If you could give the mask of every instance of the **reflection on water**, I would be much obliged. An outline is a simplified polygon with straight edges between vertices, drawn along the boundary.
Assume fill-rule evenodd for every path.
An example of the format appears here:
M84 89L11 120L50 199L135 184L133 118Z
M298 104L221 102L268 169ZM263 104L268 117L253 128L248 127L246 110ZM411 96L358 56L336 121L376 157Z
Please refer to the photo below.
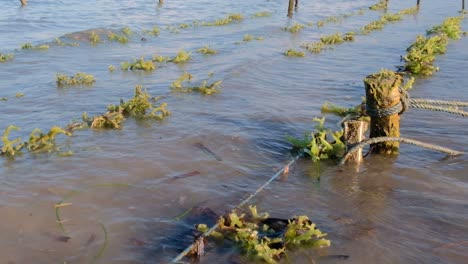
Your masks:
M209 214L221 215L261 185L291 157L285 135L300 136L313 129L312 117L320 115L320 106L326 101L345 106L354 106L364 94L362 80L367 74L398 65L400 56L417 35L458 11L459 3L434 1L422 4L420 13L366 36L359 36L354 43L343 44L319 55L308 54L302 59L283 57L284 51L329 33L354 31L378 17L380 13L371 11L322 28L307 28L295 35L280 29L297 21L304 24L367 7L375 0L302 2L292 21L286 18L287 3L278 0L234 1L166 1L159 8L157 1L32 1L22 9L16 1L4 1L0 19L1 53L15 53L14 61L0 65L0 97L9 97L8 101L0 101L0 131L13 123L22 129L10 136L25 139L34 128L47 129L55 125L64 126L80 118L83 112L93 115L104 113L107 105L132 97L135 84L142 84L154 96L163 95L173 116L162 122L125 121L122 131L77 130L71 138L59 139L60 145L75 152L71 157L25 154L14 160L0 159L1 263L163 263L172 259L191 241L191 228L198 219L195 213L210 209ZM402 146L401 156L391 159L370 156L357 168L350 166L337 168L334 163L322 162L319 166L305 159L292 166L288 177L273 183L252 200L260 210L270 212L274 217L287 218L301 214L307 215L329 234L333 247L319 250L299 249L288 255L287 263L465 263L467 258L468 206L467 157L446 159L440 154L410 146ZM467 48L467 37L450 43L447 54L436 59L441 71L430 78L418 80L410 95L417 97L468 100L464 91ZM464 151L468 149L465 120L442 113L431 113L415 110L402 115L402 135ZM137 33L155 25L161 27L161 35L142 42L139 33L127 44L103 43L93 46L78 38L79 47L51 45L48 51L17 51L24 42L36 44L53 43L54 38L68 35L87 38L87 30L119 30L127 25ZM108 66L144 56L149 59L152 55L173 56L182 49L192 52L192 61L183 65L161 64L155 72L108 72ZM199 80L208 79L208 73L214 72L213 80L223 80L221 93L211 96L170 93L169 85L187 70ZM240 23L222 27L191 27L172 34L167 26L196 21L213 21L230 13L241 13L247 18ZM56 72L72 75L80 71L93 74L97 81L92 87L57 88L54 81ZM236 249L224 250L209 248L201 263L243 263L249 261L240 257ZM396 11L413 5L405 1L390 1L389 11ZM219 51L217 56L205 56L195 51L206 45ZM265 40L238 44L245 34L263 36ZM271 17L251 18L252 14L262 11L272 12ZM332 126L340 120L331 116L326 118ZM23 98L15 98L15 93L25 93ZM65 205L57 210L54 205L60 202ZM199 208L181 217L192 208Z

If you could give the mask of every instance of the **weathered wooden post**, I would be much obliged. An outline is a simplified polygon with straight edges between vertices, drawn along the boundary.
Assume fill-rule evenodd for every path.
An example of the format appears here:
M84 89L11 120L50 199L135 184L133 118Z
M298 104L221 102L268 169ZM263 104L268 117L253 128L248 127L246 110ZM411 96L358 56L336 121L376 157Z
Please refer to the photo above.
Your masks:
M26 6L27 4L27 0L20 0L21 4L21 6Z
M295 0L295 11L297 11L298 7L298 1L300 0Z
M417 0L417 5L419 8L420 2L420 0Z
M346 153L355 145L363 141L365 137L364 134L367 130L368 126L367 122L363 121L355 120L351 120L353 121L348 121L344 122L344 132L343 136L345 141L346 147ZM347 162L353 162L359 164L362 160L362 149L358 149L360 150L353 154L347 159Z
M402 111L403 107L400 101L400 94L399 87L402 85L403 79L401 75L389 70L382 70L381 72L367 76L364 81L366 92L366 108L367 114L371 117L370 132L370 138L377 137L400 137L400 120L399 113ZM399 142L385 142L371 145L371 150L374 153L389 154L394 154L398 153L399 146Z
M293 13L294 3L295 5L295 0L289 0L288 11L288 17L292 17Z
M462 0L462 10L465 10L465 0Z

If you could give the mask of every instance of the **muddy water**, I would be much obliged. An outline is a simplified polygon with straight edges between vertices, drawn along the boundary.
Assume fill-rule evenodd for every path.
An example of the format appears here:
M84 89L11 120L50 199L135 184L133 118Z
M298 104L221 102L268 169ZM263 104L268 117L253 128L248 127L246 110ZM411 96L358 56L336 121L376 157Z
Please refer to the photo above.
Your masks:
M110 131L78 130L69 138L58 140L63 150L72 150L74 155L67 157L25 154L13 160L0 160L0 263L163 263L169 261L184 248L191 225L188 216L179 222L176 218L194 206L210 208L220 215L252 192L290 158L289 145L285 140L286 135L300 136L313 129L312 117L320 115L320 106L326 101L347 106L354 106L364 94L362 80L367 74L400 65L399 58L417 35L449 16L457 15L459 1L424 1L419 14L389 25L382 30L318 55L307 54L306 58L288 58L280 54L289 48L298 48L301 43L318 39L321 35L356 30L379 16L379 12L367 11L361 16L353 16L338 24L328 24L322 28L307 28L297 35L280 30L296 21L306 24L329 16L352 12L370 5L375 1L300 1L300 8L293 20L286 19L287 1L167 1L160 7L152 1L30 1L29 6L20 9L17 1L4 1L0 19L1 53L15 53L14 61L0 65L0 97L8 97L8 101L0 101L0 130L11 124L21 127L12 136L26 138L34 128L47 129L55 125L65 126L84 112L94 115L103 113L108 105L132 97L135 84L142 84L153 96L164 95L173 116L162 122L125 121L123 129ZM324 162L318 167L303 159L292 168L288 178L274 183L252 201L261 210L269 211L275 217L287 218L297 214L307 214L329 235L333 246L322 251L298 250L288 255L288 263L466 263L468 242L468 159L464 156L446 160L442 154L403 145L401 155L393 160L369 157L360 168L336 168L334 164ZM447 54L436 59L441 71L426 79L418 79L411 96L467 100L465 75L468 55L468 39L450 42ZM402 117L402 135L464 151L468 149L465 119L444 114L411 110ZM137 33L128 44L104 43L94 46L80 40L80 47L51 46L48 51L19 51L22 43L44 44L64 35L81 36L83 31L92 29L117 30L127 25ZM109 73L106 67L136 58L156 54L173 57L181 48L192 52L193 60L183 65L166 64L151 73L117 71ZM214 73L213 80L223 80L221 93L211 96L170 93L169 84L185 71L192 73L197 80L205 79L210 71ZM240 23L221 27L191 27L174 34L166 27L194 21L213 21L229 13L240 13L248 18ZM54 75L59 72L71 75L79 71L92 73L98 81L91 87L56 88ZM202 263L242 263L247 261L228 249L209 248ZM140 32L155 25L161 26L161 35L142 42ZM413 1L390 1L389 11L395 11L410 7ZM194 51L207 44L220 52L215 56L204 56ZM264 40L238 44L245 34L263 36ZM251 18L252 14L262 11L272 12L271 17ZM327 124L335 129L339 119L329 115ZM60 202L70 204L59 209L57 214L54 205ZM15 98L15 93L25 93L23 98Z

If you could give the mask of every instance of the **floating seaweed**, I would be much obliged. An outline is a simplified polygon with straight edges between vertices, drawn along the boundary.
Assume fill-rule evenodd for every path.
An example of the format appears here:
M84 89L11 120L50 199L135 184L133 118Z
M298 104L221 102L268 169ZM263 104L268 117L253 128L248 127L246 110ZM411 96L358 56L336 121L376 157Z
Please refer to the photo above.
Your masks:
M110 72L114 72L116 68L115 67L114 65L109 65L108 68L109 73Z
M0 53L0 63L3 63L13 60L14 57L13 54L4 54Z
M250 210L249 214L240 214L235 210L218 219L218 227L208 238L212 238L218 240L224 239L227 241L233 241L240 249L244 254L251 258L264 261L271 264L277 263L287 250L290 250L299 245L306 245L312 247L323 247L330 246L330 241L324 238L327 234L317 229L315 224L311 222L307 216L298 216L291 219L286 219L270 218L268 213L259 214L255 206L249 206ZM200 244L189 254L201 256L204 248L204 243ZM199 232L206 232L209 227L205 224L199 224L195 226Z
M314 118L313 121L318 123L314 132L305 135L303 139L299 139L292 137L288 136L287 140L294 146L292 147L301 149L310 156L313 162L318 162L325 159L338 159L342 157L345 153L345 145L341 138L343 134L343 130L334 132L324 127L325 118ZM332 140L330 140L330 135Z
M51 152L60 151L56 144L55 140L57 135L62 134L70 137L71 133L66 131L60 127L54 125L47 134L43 133L40 129L36 129L31 132L28 142L25 144L28 150L32 152Z
M83 72L78 72L73 76L69 76L62 74L57 73L56 76L56 82L58 87L68 86L85 85L92 85L95 81L95 79L93 75L87 74Z
M44 44L42 45L38 45L34 46L30 43L26 43L21 46L21 49L26 50L45 50L49 49L49 45Z
M439 54L444 54L446 51L446 47L448 44L448 38L446 34L442 33L443 34L436 35L429 38L419 35L416 40L407 50L408 52L403 58L405 62L405 66L404 70L409 72L413 74L418 74L428 76L432 75L436 71L438 71L438 67L434 66L435 56Z
M17 98L21 98L25 96L25 94L23 93L16 93L15 96Z
M179 78L172 83L170 87L171 87L172 91L186 93L192 92L196 92L200 93L204 95L210 95L219 92L218 88L222 83L222 81L217 81L210 84L209 85L207 80L203 80L201 84L197 86L193 86L191 85L191 81L193 77L190 73L186 72L184 72Z
M158 105L153 104L159 99L152 98L150 94L140 85L136 85L135 89L135 93L134 97L126 102L122 100L118 106L113 105L107 106L110 113L116 112L121 113L125 116L130 116L139 119L146 119L148 118L161 120L165 118L170 115L170 111L167 108L167 104L165 103Z
M190 53L185 51L186 50L180 50L174 58L170 60L171 62L176 63L184 63L190 60L191 60L191 55Z
M217 51L213 49L209 48L209 46L205 46L201 48L196 51L203 54L208 54L212 55L217 54Z
M122 62L121 65L121 69L126 71L129 70L140 70L151 71L156 69L156 65L154 64L152 60L144 60L143 56L142 58L136 59L135 59L131 62Z
M387 0L380 0L379 2L369 7L370 10L382 10L387 9Z
M55 38L55 44L59 46L79 46L79 43L75 42L68 43L64 42L59 38Z
M353 107L350 108L342 107L335 105L329 102L325 102L322 106L321 108L321 112L324 113L330 113L341 117L345 117L349 115L353 115L358 116L362 114L362 110L360 105Z
M161 63L163 62L167 62L171 61L171 58L167 56L155 55L153 55L152 60L153 62L157 62Z
M293 49L289 49L283 53L285 56L292 57L305 57L305 53L304 52Z
M245 42L249 42L253 40L263 40L264 38L263 36L259 36L255 37L255 36L249 34L245 34L243 37L243 41Z
M107 35L109 41L115 41L119 42L123 44L128 43L129 39L128 39L127 35L123 34L121 35L111 32Z
M160 28L157 26L152 26L154 27L150 30L143 30L143 33L146 34L153 36L159 36L160 34Z
M97 44L101 42L100 36L94 31L92 31L88 33L89 37L89 41L93 44Z
M290 33L295 33L299 32L306 27L305 26L305 25L295 22L292 26L288 27L283 27L282 30L292 32Z
M180 25L179 23L178 28L183 29L190 27L190 24L184 23L181 24Z
M202 23L202 26L220 26L227 25L232 23L241 22L239 21L243 20L243 16L241 14L235 13L236 14L231 14L224 18L216 20L213 22L206 22Z
M439 25L435 26L429 30L426 31L428 35L441 33L445 33L449 38L454 39L460 39L461 35L463 34L463 30L461 28L461 23L464 18L464 16L457 16L455 17L450 17L443 21L443 23Z
M119 129L122 127L121 123L123 122L124 118L123 114L121 112L115 111L113 112L108 112L102 115L100 115L92 117L88 117L87 113L83 113L82 118L82 119L86 124L87 126L91 128L114 129Z
M0 155L3 156L10 157L10 158L15 156L21 153L21 149L25 146L25 143L21 141L21 138L17 138L13 140L9 140L9 135L12 130L19 130L19 127L13 126L14 125L9 125L5 130L3 135L1 139L3 144L2 149L1 147Z
M123 28L122 27L121 31L125 36L129 36L133 35L133 32L128 26Z

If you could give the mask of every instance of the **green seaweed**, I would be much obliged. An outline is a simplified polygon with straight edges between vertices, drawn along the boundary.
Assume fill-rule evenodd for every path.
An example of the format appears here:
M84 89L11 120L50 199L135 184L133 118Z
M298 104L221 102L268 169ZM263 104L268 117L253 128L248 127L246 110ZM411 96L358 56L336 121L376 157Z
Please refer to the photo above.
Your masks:
M214 238L218 240L224 238L229 241L233 241L238 246L242 253L255 260L260 260L270 264L276 264L287 251L299 245L307 245L313 247L321 247L330 246L330 241L325 239L326 234L317 229L315 224L310 221L307 216L298 216L288 221L284 229L276 230L261 222L268 218L268 213L258 214L257 210L255 206L249 206L250 214L240 214L236 211L232 211L218 220L218 228L211 234L209 238ZM208 226L204 224L199 224L195 226L199 232L208 232Z
M402 10L397 13L397 14L404 15L410 15L417 14L419 11L419 7L417 6L415 6L410 8L404 9Z
M109 73L110 72L114 72L116 68L115 67L114 65L109 65L108 68Z
M157 26L152 26L154 27L150 30L143 30L143 34L144 33L148 35L155 36L159 36L160 34L160 28Z
M68 76L63 74L57 73L56 76L56 82L58 87L68 86L87 85L92 85L95 81L95 79L93 75L87 74L83 72L79 72L72 76Z
M355 107L348 108L335 105L329 102L325 102L322 106L321 108L321 112L324 113L330 113L341 117L345 117L349 115L361 115L361 106L359 105Z
M129 36L133 35L134 34L132 30L127 26L127 27L122 28L121 31L124 35L128 37Z
M293 49L289 49L283 53L285 56L292 57L305 57L305 53L304 52Z
M115 41L119 42L123 44L128 43L129 39L128 39L127 35L123 34L121 35L111 32L107 35L109 41Z
M122 127L122 122L124 121L124 117L122 113L117 111L112 111L114 112L106 112L105 114L91 117L88 117L87 112L83 113L82 118L82 119L86 124L88 127L98 129L121 129Z
M55 38L55 41L56 45L61 46L79 46L79 43L75 42L68 43L64 42L59 38Z
M21 47L21 49L26 50L45 50L49 49L49 45L45 45L47 44L33 46L31 43L24 43Z
M140 85L135 85L135 93L134 97L126 102L122 100L119 106L111 105L107 107L110 113L116 112L121 113L125 116L130 116L139 119L154 119L161 120L166 118L171 114L169 110L167 110L167 104L163 103L159 105L153 104L159 99L152 98L150 94Z
M292 33L296 33L301 31L303 31L301 30L305 28L305 25L295 22L292 26L287 27L283 27L282 30L291 32Z
M221 19L218 19L213 22L206 22L202 23L202 26L220 26L227 25L232 23L241 22L239 21L243 20L243 16L241 14L235 13L234 14L230 14L226 17Z
M167 62L171 61L171 58L166 56L157 55L153 55L152 60L152 61L161 63L163 62Z
M135 59L131 62L122 62L121 65L121 69L126 71L129 70L137 70L152 71L156 69L156 65L154 64L152 60L144 60L143 56L142 58L136 59Z
M383 10L387 8L387 0L380 0L380 1L373 5L368 8L371 10Z
M186 72L184 72L181 76L171 84L171 90L175 92L188 93L192 92L196 92L200 93L204 95L209 95L214 94L219 92L218 88L222 83L222 81L217 81L210 84L209 85L207 80L203 80L200 85L194 86L191 85L191 81L193 77L190 73Z
M19 130L19 127L13 126L14 125L9 125L5 130L3 135L1 139L3 144L3 145L0 152L0 156L13 157L21 153L21 149L25 146L25 143L21 142L21 138L17 138L13 140L9 140L9 135L12 130Z
M323 42L319 41L315 42L307 43L305 43L300 46L311 52L317 54L319 53L326 48L327 48L325 44Z
M214 55L218 53L216 50L209 48L209 46L205 46L201 48L196 51L203 54L211 55Z
M92 31L88 33L90 42L93 44L97 44L101 42L100 36L94 31Z
M4 54L0 53L0 63L3 63L13 60L14 57L13 54Z
M438 67L434 66L436 55L443 54L446 52L446 47L448 44L448 36L444 33L427 38L423 36L418 36L415 42L407 49L408 53L403 57L405 61L405 71L411 72L413 74L429 76L438 71Z
M25 96L25 94L23 93L16 93L15 96L17 98L21 98Z
M54 152L59 150L56 145L55 140L57 135L62 134L70 137L71 133L66 131L60 127L54 125L47 134L43 133L40 129L36 129L32 131L26 144L27 149L32 152Z
M313 121L317 123L315 131L309 134L306 134L303 139L297 139L293 137L287 137L286 139L292 144L294 148L298 148L302 149L305 153L309 155L314 163L318 162L325 159L338 159L342 157L345 153L345 145L341 138L343 134L343 131L332 131L324 127L325 118L314 118Z
M461 28L461 23L464 18L464 16L458 16L454 17L450 17L444 20L442 24L435 26L428 30L427 31L428 35L441 33L445 33L449 38L454 39L460 39L461 35L463 34L463 30Z
M170 60L171 62L176 63L184 63L190 60L191 60L191 55L190 53L185 51L186 50L180 50L175 57Z
M93 258L92 264L93 263L94 263L103 256L104 253L107 248L108 244L108 234L106 229L103 223L99 222L99 224L104 235L103 242L103 243L98 252Z

